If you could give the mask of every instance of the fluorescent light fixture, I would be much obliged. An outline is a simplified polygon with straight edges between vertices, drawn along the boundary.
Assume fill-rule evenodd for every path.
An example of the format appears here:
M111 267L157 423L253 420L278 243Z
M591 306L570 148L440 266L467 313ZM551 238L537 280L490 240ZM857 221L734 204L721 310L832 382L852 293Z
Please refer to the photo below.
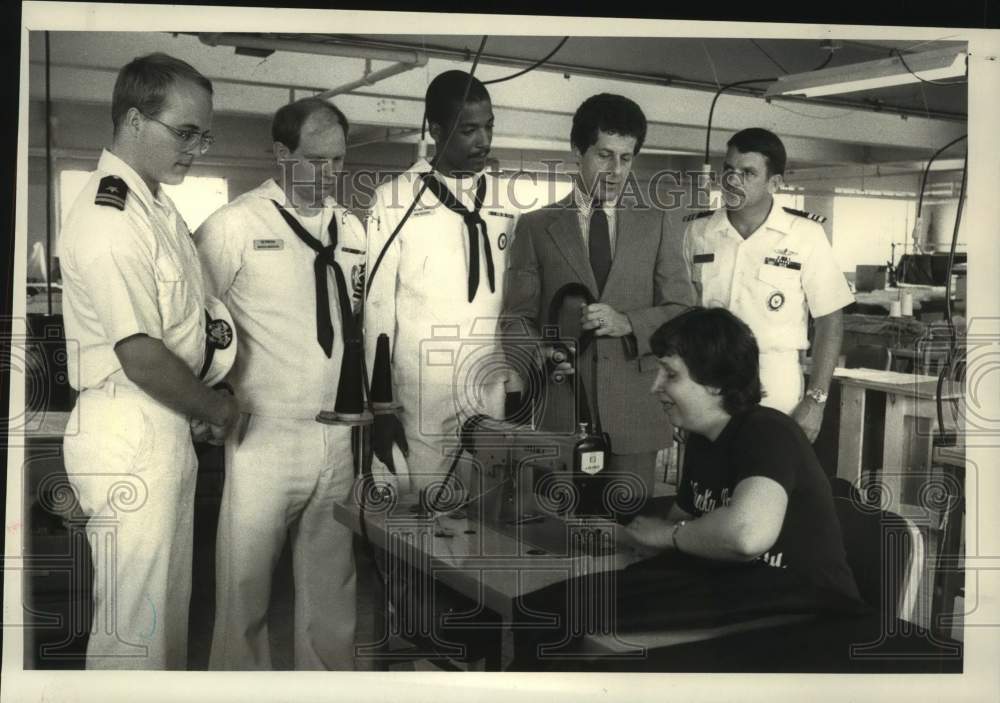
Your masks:
M964 76L966 72L966 51L952 48L911 54L895 55L889 58L780 77L766 90L765 97L784 95L800 95L806 97L814 97L843 94L866 90L904 85L921 81L934 81Z

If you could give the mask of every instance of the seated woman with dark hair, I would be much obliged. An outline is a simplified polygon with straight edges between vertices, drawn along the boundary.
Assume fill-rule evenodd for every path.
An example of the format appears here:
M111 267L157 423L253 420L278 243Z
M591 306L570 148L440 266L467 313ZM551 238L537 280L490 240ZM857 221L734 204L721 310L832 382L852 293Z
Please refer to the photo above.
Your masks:
M673 550L708 559L738 562L756 560L768 566L791 570L814 587L848 598L860 599L847 562L829 483L810 444L795 421L779 411L760 406L761 387L758 375L758 348L750 329L730 312L720 308L694 308L660 327L651 337L651 346L661 366L653 389L673 425L687 431L684 467L676 501L665 518L640 516L625 528L629 538L647 548Z
M525 617L515 635L515 659L510 669L551 668L573 656L575 639L585 633L613 633L627 642L629 632L726 625L763 616L789 613L858 612L865 610L847 561L829 482L800 426L786 414L759 405L758 346L749 328L726 309L694 308L663 325L652 335L651 346L661 366L653 388L672 424L688 433L682 478L677 498L665 516L642 514L618 532L622 541L644 552L645 558L620 571L584 576L524 596L517 608ZM530 619L556 614L555 628ZM596 613L604 614L602 622L593 622Z

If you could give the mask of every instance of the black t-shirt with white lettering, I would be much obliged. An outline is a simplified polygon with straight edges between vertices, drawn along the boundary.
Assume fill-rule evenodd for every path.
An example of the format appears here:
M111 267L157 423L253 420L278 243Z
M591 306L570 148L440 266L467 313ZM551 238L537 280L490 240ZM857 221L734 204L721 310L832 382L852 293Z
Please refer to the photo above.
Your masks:
M776 543L758 559L769 566L788 569L817 587L850 598L860 600L851 570L848 565L833 501L830 484L806 436L792 418L774 409L756 406L749 411L733 417L714 442L700 435L691 435L685 448L683 479L678 492L677 503L684 510L697 517L729 503L736 486L744 479L755 475L769 478L780 484L788 496L786 514Z

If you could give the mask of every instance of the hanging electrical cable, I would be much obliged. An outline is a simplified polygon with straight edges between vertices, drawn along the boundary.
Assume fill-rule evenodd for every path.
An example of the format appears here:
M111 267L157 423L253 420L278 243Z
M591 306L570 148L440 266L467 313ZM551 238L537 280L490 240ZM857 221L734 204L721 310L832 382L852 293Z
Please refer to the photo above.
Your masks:
M745 80L730 83L719 87L714 96L711 105L707 124L704 157L703 163L706 171L710 170L710 149L713 118L716 105L723 92L735 87L760 83L768 83L778 81L777 77ZM819 70L823 68L832 60L835 47L828 47L829 54L821 65L814 70ZM755 40L753 43L777 66L787 73L783 67L768 54Z
M516 73L502 78L485 81L483 81L484 86L508 81L519 77L542 66L554 56L571 37L567 36L562 39L550 53L532 65Z
M952 315L951 302L952 273L958 237L963 210L968 168L968 152L966 152L963 163L962 176L957 206L957 210L950 247L946 272L945 318L949 328L949 333L954 345L956 338L955 328Z
M386 577L379 565L379 560L369 533L365 514L369 490L375 491L376 486L371 471L372 449L369 429L367 438L362 428L352 428L355 435L352 439L355 444L361 464L361 494L358 502L359 528L360 535L365 545L388 605L392 607L392 612L398 611L393 593L388 589ZM425 180L415 198L384 245L368 275L365 290L366 299L379 266L389 248L412 213L427 186ZM465 108L475 72L489 37L484 34L473 61L458 108L458 115ZM438 145L435 155L430 162L431 170L435 170L437 161L452 138L458 123L455 119L442 144ZM457 669L453 658L437 649L432 632L427 642L440 662L445 662L452 668ZM362 375L365 397L371 404L369 376L365 355L362 353ZM363 324L364 302L358 317L359 328Z
M51 152L52 142L52 123L51 110L50 75L51 64L50 57L50 38L49 31L44 31L45 57L45 115L46 125L45 129L46 175L46 243L44 263L47 298L47 312L50 319L53 314L51 262L52 254L52 223L53 197L52 156Z
M937 150L928 161L923 171L917 204L916 217L919 221L922 211L922 205L927 181L931 167L935 160L945 151L952 146L967 138L967 135L961 135Z
M387 239L367 276L366 289L366 295L370 290L374 278L385 255L391 245L412 213L427 187L428 182L424 181L416 196L394 230ZM489 36L485 34L475 55L459 108L459 114L466 104L473 77ZM431 170L435 170L437 161L449 143L457 127L457 121L452 124L443 143L437 147L435 155L430 162Z
M912 70L906 61L902 53L897 49L892 49L889 54L896 56L900 61L905 69L920 82L933 85L944 86L950 86L963 85L967 84L967 62L966 65L966 76L960 80L950 81L938 81L925 79Z
M832 61L834 53L834 49L830 48L832 49L828 49L829 53L825 60L818 66L811 70L816 71L823 69L828 66L828 64Z
M386 242L369 273L365 292L369 291L379 266L391 243L398 235L427 186L426 181L418 193L414 201ZM510 80L526 73L542 65L552 57L565 44L569 37L563 38L555 48L547 55L528 68L505 78L484 82L484 85ZM488 39L488 35L483 37L479 48L473 60L473 64L465 88L459 108L459 112L464 109L471 86L472 79ZM436 151L435 156L431 162L432 171L435 167L437 158L443 153L457 126L457 121L452 127L443 143ZM457 456L433 502L437 506L438 499L446 484L453 474L457 463ZM365 383L367 384L367 369L364 369Z
M920 242L923 229L922 208L927 183L932 165L941 154L948 149L963 140L966 139L967 135L962 135L941 147L930 157L923 170L918 194L915 220L912 235L915 253L919 253L923 250ZM897 279L902 279L906 274L905 268L897 271Z
M958 339L951 309L952 275L955 255L963 210L968 168L968 150L963 161L962 175L955 220L946 269L945 300L945 319L948 325L949 337L949 348L946 362L939 376L936 391L936 405L939 434L947 438L950 445L952 438L951 433L945 431L945 427L943 419L943 393L945 379L955 380L955 369L961 369L964 376L964 359L962 354L958 353Z
M776 81L777 77L765 78L739 81L723 85L717 90L713 98L710 109L707 126L704 156L704 163L707 167L710 163L710 149L712 125L715 108L718 101L723 92L735 87L757 83L772 82Z

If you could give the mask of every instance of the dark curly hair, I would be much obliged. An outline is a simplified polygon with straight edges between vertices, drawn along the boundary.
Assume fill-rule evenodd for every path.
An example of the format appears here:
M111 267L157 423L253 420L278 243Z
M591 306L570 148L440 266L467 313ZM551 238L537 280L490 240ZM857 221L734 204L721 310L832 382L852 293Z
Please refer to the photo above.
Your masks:
M583 155L598 139L599 131L635 138L634 156L638 154L644 142L647 131L647 119L637 103L621 95L602 93L589 98L582 103L574 114L570 138L571 144Z
M672 319L658 328L650 338L650 346L657 357L678 356L683 360L693 380L702 385L720 389L725 411L731 415L741 414L759 403L763 396L759 376L759 351L755 337L747 325L726 309L694 307Z

